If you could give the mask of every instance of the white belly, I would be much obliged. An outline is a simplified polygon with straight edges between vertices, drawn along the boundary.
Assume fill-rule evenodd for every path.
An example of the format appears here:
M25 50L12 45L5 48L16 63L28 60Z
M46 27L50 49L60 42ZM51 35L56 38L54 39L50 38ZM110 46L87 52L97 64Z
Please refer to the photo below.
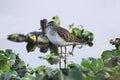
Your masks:
M66 46L68 43L63 40L55 31L48 30L47 35L47 36L51 43L52 43L56 46Z
M47 36L51 43L55 45L56 46L62 47L63 46L67 46L75 44L77 45L81 43L75 42L67 42L58 35L57 32L54 31L49 28L47 34Z

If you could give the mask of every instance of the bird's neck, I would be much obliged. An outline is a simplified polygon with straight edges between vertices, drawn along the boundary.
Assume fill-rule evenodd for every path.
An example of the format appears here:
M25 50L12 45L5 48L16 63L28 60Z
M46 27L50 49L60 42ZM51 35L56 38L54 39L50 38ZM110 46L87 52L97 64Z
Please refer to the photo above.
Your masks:
M51 30L55 30L55 26L49 26L50 31Z

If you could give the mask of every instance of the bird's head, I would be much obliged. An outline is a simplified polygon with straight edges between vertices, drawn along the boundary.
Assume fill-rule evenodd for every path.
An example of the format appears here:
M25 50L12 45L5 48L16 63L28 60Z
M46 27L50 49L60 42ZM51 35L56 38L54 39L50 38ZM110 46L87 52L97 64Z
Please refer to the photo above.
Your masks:
M56 26L56 23L54 21L50 21L48 24L48 26Z

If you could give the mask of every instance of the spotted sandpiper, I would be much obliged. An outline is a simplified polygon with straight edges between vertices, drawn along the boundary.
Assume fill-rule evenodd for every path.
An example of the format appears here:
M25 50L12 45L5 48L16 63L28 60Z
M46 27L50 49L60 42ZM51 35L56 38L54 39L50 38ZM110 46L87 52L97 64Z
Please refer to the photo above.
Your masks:
M65 47L65 61L64 59L65 63L65 69L66 67L66 46L73 45L78 45L83 41L77 38L77 37L72 34L67 30L59 26L58 27L54 21L50 21L48 24L48 27L47 36L51 43L58 47L62 47L60 48Z

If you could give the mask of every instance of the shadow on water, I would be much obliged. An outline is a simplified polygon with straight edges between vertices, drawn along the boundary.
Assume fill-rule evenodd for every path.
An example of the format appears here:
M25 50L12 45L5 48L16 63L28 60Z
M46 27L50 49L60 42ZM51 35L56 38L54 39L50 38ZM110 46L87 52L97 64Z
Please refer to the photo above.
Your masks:
M18 43L26 42L27 43L26 48L27 52L34 52L36 49L37 48L41 49L39 51L43 53L48 53L46 52L50 51L50 53L54 53L57 57L59 55L58 52L58 48L51 43L49 41L46 35L45 36L47 29L47 27L46 27L48 23L47 19L42 19L44 20L40 20L40 27L41 27L39 32L35 31L29 33L25 35L26 34L16 33L15 33L8 35L7 39L10 41Z

